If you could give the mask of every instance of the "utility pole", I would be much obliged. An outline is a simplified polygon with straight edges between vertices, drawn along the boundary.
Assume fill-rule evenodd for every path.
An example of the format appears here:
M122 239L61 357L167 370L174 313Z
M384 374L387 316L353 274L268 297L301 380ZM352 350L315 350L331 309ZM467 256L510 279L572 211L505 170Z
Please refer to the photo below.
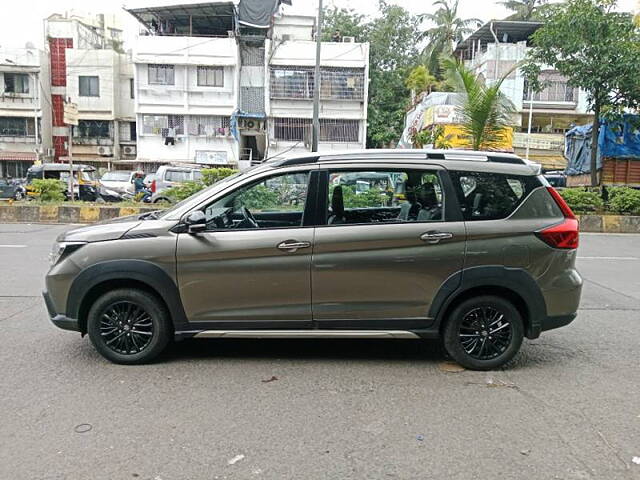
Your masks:
M314 80L313 118L312 131L312 151L317 153L319 141L320 129L319 113L320 109L320 98L321 72L320 68L321 54L321 42L323 18L323 0L319 0L318 22L316 36L316 58Z
M529 87L528 93L529 99L529 107L528 130L527 134L526 155L526 160L529 160L532 128L533 108L533 91L530 85Z

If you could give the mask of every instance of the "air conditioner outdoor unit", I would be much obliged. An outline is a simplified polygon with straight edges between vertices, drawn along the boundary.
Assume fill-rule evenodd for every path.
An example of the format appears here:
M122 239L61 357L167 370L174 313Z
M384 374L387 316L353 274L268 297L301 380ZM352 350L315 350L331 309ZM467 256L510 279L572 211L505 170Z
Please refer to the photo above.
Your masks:
M98 155L103 156L112 156L113 154L113 149L112 147L100 146L97 149L97 151Z
M343 37L342 38L342 42L345 43L355 43L355 37L351 36L345 36Z
M137 150L136 147L137 146L124 146L122 149L123 154L126 155L136 155Z
M264 129L264 123L262 120L249 118L246 118L241 120L240 124L240 128L242 129L255 130L260 130L260 131Z

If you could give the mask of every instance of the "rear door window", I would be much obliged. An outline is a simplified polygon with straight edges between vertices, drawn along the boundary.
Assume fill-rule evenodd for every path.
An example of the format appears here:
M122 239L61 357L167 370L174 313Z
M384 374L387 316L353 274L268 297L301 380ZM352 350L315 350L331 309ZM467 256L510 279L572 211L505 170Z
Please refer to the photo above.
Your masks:
M165 180L171 182L185 182L190 180L190 171L172 170L167 170L165 174Z
M464 219L468 221L493 220L504 219L513 213L516 209L533 190L541 185L536 176L522 176L492 173L451 171L450 174L456 190Z
M328 209L326 213L328 225L430 222L439 222L444 220L443 209L444 201L443 192L437 171L415 170L353 170L343 171L329 171Z

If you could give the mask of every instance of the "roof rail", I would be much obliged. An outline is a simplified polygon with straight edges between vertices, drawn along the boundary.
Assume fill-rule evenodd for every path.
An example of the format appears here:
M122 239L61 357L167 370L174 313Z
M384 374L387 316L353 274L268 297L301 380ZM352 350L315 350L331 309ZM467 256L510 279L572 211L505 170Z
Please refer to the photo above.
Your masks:
M400 161L406 159L419 159L430 160L486 162L512 164L527 165L527 161L513 154L494 152L484 152L460 150L443 150L399 149L377 150L357 150L342 152L321 153L321 152L285 158L274 158L273 162L280 166L291 166L304 164L319 163L340 160L373 160Z

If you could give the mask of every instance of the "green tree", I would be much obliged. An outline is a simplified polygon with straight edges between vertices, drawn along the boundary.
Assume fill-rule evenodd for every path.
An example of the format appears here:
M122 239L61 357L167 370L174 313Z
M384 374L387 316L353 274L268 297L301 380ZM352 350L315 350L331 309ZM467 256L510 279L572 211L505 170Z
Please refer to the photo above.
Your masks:
M355 38L357 42L366 41L366 24L364 15L358 14L354 9L339 8L334 6L329 8L324 9L324 14L322 41L331 41L335 32L339 32L342 37L346 36L350 36Z
M640 34L630 14L615 12L616 0L568 0L564 3L548 5L544 13L545 25L532 35L533 47L530 52L530 61L525 68L527 76L534 80L539 73L542 65L549 65L568 78L569 85L583 89L587 94L590 109L594 112L593 131L593 145L597 145L600 129L600 116L605 113L614 114L628 108L634 109L640 107L640 87L637 71L640 64ZM593 187L598 184L597 171L597 149L593 148L591 154L591 179Z
M430 92L433 87L438 83L437 79L430 73L426 66L420 65L410 71L405 83L408 89L415 92L417 94L424 92Z
M464 132L470 136L473 150L491 150L504 141L505 129L511 125L511 115L515 110L513 105L500 89L504 81L512 72L508 72L496 82L486 86L484 81L461 63L453 59L448 59L444 61L450 81L457 91L463 94L463 100L458 107L458 112L462 119L462 125Z
M395 141L401 136L404 126L404 118L410 93L405 84L409 71L418 64L419 54L416 39L418 35L417 19L400 6L390 5L383 0L379 1L380 15L367 25L367 36L370 43L370 83L368 148L384 147Z
M548 0L505 0L503 1L497 2L502 5L514 13L506 19L508 20L519 21L531 21L540 20L544 8L548 2Z
M433 13L426 13L418 16L418 22L432 24L431 28L424 31L418 36L417 40L422 41L426 40L429 43L423 53L426 57L427 66L429 70L436 75L440 75L441 70L440 66L441 58L451 56L454 50L456 44L463 40L463 38L474 30L481 21L475 18L467 19L462 19L458 16L459 0L436 0L432 5L439 8Z

